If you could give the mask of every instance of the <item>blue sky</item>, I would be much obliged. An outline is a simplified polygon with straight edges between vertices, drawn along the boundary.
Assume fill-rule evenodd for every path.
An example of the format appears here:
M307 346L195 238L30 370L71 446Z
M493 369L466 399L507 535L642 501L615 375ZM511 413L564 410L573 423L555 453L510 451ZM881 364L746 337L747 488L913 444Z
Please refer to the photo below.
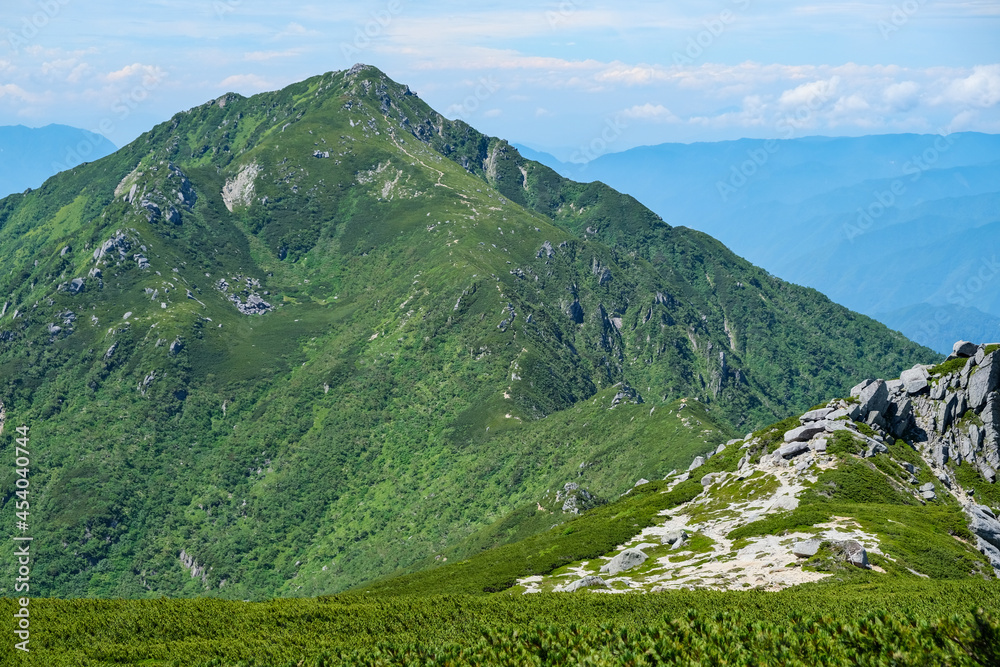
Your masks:
M248 95L360 62L376 65L449 117L461 117L487 133L550 151L565 159L670 141L711 141L736 138L960 131L1000 132L1000 2L914 0L807 3L778 0L726 0L617 3L579 0L482 2L470 7L466 2L401 0L295 5L251 0L155 0L148 2L61 0L8 0L0 21L0 125L39 126L54 122L99 129L120 146L175 113L232 90Z

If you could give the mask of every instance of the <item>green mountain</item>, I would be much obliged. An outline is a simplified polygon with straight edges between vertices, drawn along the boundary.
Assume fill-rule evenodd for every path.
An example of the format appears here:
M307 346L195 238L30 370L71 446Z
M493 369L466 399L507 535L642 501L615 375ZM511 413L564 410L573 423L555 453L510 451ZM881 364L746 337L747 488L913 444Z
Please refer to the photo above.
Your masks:
M55 597L213 595L239 599L335 592L396 572L532 535L632 487L638 476L657 480L723 441L849 390L849 378L891 375L936 355L880 325L749 264L703 233L668 225L636 201L599 183L577 184L521 156L505 142L443 117L373 67L359 66L249 98L229 94L176 116L104 159L58 174L37 190L0 200L0 299L0 398L5 416L3 456L14 461L13 428L29 427L31 509L29 524L38 558L31 589ZM0 471L1 521L15 522L15 470ZM12 569L11 546L2 545L0 561ZM525 510L548 502L548 519Z
M848 137L808 137L778 140L746 139L719 142L646 146L600 156L586 164L563 163L542 152L525 153L570 178L601 181L639 199L671 224L688 225L715 236L744 257L787 280L819 289L837 302L880 321L917 342L946 354L956 339L991 340L983 331L1000 323L1000 298L995 290L982 288L996 278L996 261L992 254L968 252L967 239L976 238L987 246L997 238L1000 201L1000 135L961 131L946 136L907 134Z

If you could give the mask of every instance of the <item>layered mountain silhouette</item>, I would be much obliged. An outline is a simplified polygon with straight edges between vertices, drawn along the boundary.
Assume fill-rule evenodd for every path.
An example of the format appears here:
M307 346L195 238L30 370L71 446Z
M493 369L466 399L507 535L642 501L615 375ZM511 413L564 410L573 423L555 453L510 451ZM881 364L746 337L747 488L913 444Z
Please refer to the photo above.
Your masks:
M69 126L52 124L41 128L29 128L21 125L0 127L0 197L39 186L48 178L56 173L88 161L94 161L115 151L116 147L102 135Z

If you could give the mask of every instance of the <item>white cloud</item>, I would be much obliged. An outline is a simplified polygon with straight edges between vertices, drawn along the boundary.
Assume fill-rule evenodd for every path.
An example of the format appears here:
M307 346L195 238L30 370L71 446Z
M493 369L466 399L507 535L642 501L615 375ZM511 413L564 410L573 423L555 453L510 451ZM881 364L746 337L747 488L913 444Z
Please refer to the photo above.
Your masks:
M834 76L828 79L813 81L785 91L780 95L779 104L787 109L791 109L804 107L810 109L814 109L824 105L837 93L841 80L839 76Z
M948 99L981 108L987 108L995 106L1000 102L1000 64L974 67L971 75L954 81L948 87L945 95Z
M503 110L498 108L494 108L486 111L483 115L488 118L494 118L499 117L503 114Z
M646 103L642 105L636 105L626 109L621 112L622 116L627 118L660 122L680 122L680 119L668 109L660 104L654 105L650 103Z
M15 84L2 84L0 87L0 99L11 98L25 102L32 103L39 101L40 97L27 91Z
M110 72L105 75L105 79L109 82L114 83L126 83L132 80L137 79L141 81L142 85L149 87L158 85L166 76L166 72L158 66L135 63L114 71Z
M915 81L903 81L901 82L892 84L885 88L882 97L889 110L895 112L904 112L909 111L916 107L919 101L920 87Z
M78 84L84 80L85 76L91 73L94 69L87 63L80 63L66 76L66 81L73 84Z

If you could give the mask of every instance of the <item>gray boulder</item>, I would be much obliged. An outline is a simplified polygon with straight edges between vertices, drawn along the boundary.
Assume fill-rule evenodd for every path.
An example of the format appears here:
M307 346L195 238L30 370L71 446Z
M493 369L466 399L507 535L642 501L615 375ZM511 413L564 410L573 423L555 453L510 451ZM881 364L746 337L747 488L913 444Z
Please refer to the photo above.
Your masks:
M997 390L1000 379L1000 365L995 352L985 356L975 373L971 374L968 386L969 402L971 408L978 412L982 409L986 402L989 393Z
M697 456L692 462L688 470L692 471L702 466L705 462L705 458L701 456Z
M818 421L805 424L789 431L784 434L784 440L786 443L806 441L826 430L827 421Z
M687 540L688 534L683 529L671 531L661 536L661 543L665 545L668 544L674 544L678 542L683 542Z
M985 462L981 462L978 467L981 475L986 481L992 484L997 482L997 471L992 466Z
M866 379L861 382L853 387L850 391L850 396L860 396L862 391L870 385L875 383L875 380L870 379Z
M809 447L808 442L803 442L792 442L782 446L777 450L777 454L783 458L790 459L809 451Z
M982 554L986 556L997 573L1000 577L1000 549L981 538L977 537L977 547Z
M797 542L793 547L792 551L793 555L802 558L808 558L817 554L822 543L822 541L818 539L809 540Z
M828 418L829 413L835 412L833 408L821 408L819 409L810 411L804 414L800 418L800 422L804 423L820 421Z
M930 394L930 398L934 400L940 400L944 398L948 387L948 383L944 377L939 382L931 387Z
M702 486L708 486L712 484L724 474L717 472L715 473L709 473L702 477L701 482Z
M977 354L978 346L968 341L957 341L953 346L952 356L955 357L967 358L972 357Z
M601 567L600 572L612 576L636 567L644 563L648 557L641 549L635 548L624 550L613 558L607 563Z
M967 510L970 519L969 523L969 527L972 532L995 547L1000 548L1000 523L991 509L981 505L972 505Z
M883 443L870 440L868 449L866 451L866 458L874 458L877 454L888 453L888 447Z
M828 414L825 419L828 421L832 421L836 420L841 419L848 416L848 410L841 408L833 411Z
M68 285L67 289L70 294L77 294L83 291L85 286L85 282L83 278L74 278Z
M825 424L825 431L829 433L833 433L837 431L852 430L847 421L827 421Z
M918 394L926 390L929 385L928 383L929 375L925 369L918 367L902 372L900 379L903 383L903 387L907 393L913 395Z
M868 559L867 552L859 542L853 540L849 540L844 542L838 543L838 547L843 551L846 561L851 564L864 569L870 569L870 565Z
M885 420L881 411L873 410L868 413L868 414L865 420L867 424L873 427L877 427L880 429L885 430L888 425Z
M907 398L896 404L894 413L890 421L890 429L892 433L898 437L902 437L904 433L908 430L913 421L913 405L911 400Z
M937 415L937 428L940 434L944 434L953 421L958 404L957 396L952 394L947 396L946 400L939 405Z
M573 592L582 588L588 588L597 587L606 588L607 584L601 577L597 576L591 575L565 585L554 589L555 592Z
M871 412L875 411L884 414L889 404L889 395L887 387L884 381L879 380L865 387L860 394L860 413L867 419Z

